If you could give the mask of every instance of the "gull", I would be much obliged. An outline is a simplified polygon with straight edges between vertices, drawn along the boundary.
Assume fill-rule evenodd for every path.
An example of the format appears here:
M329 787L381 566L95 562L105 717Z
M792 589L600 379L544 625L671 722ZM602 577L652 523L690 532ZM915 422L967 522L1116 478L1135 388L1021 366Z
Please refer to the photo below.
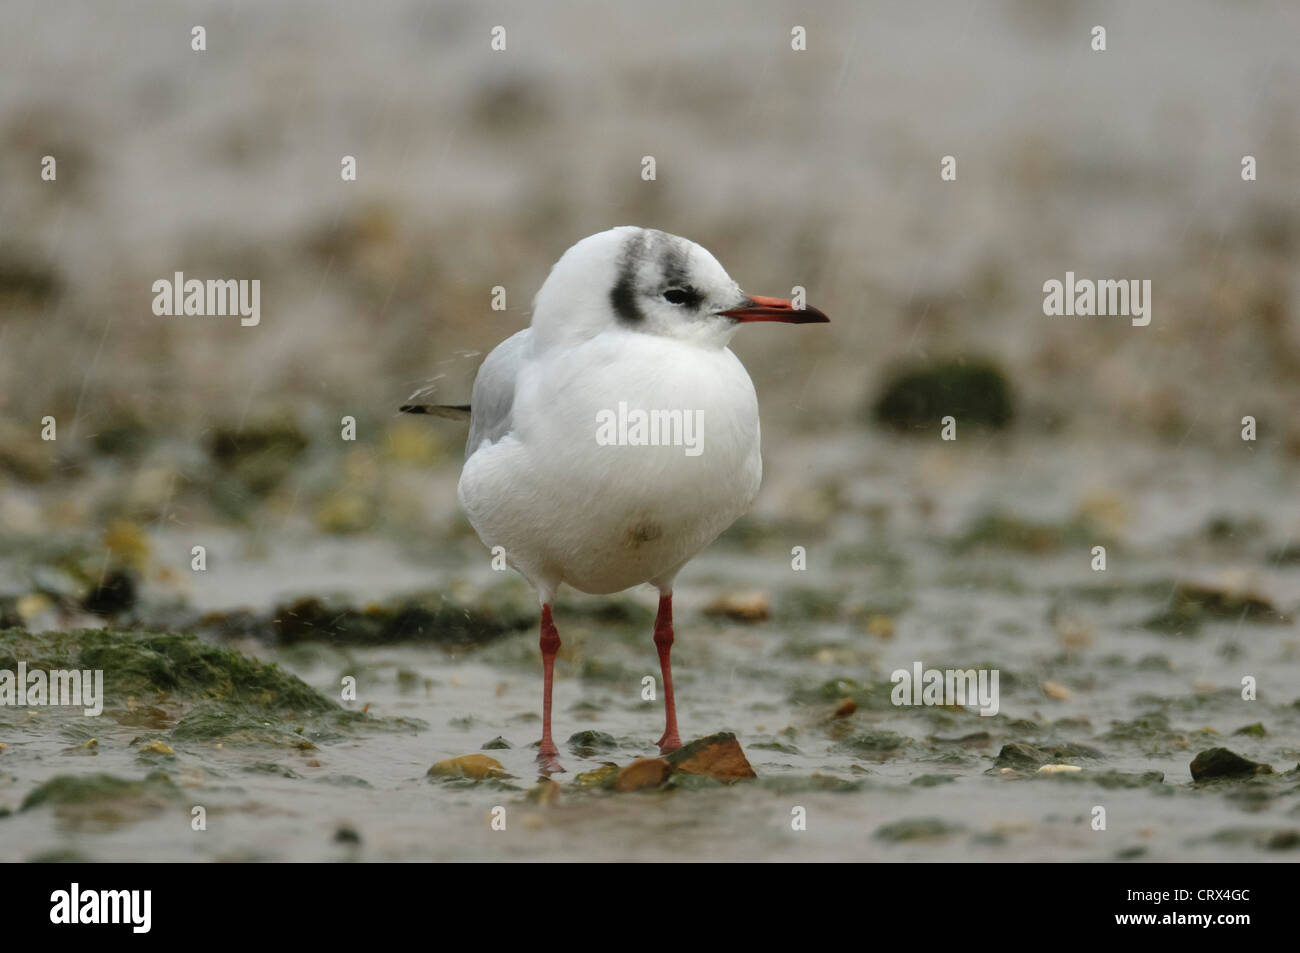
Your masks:
M543 679L542 737L536 757L548 773L560 769L551 728L553 668L560 640L551 605L561 584L589 594L611 594L648 582L660 592L653 637L661 666L666 728L657 743L662 755L681 747L671 673L673 583L682 567L750 508L759 490L762 473L757 396L749 374L727 344L741 324L766 320L798 324L828 322L823 312L782 299L745 294L706 248L678 236L647 228L622 226L587 237L564 252L535 297L531 324L493 348L477 372L469 405L407 404L404 411L470 419L458 499L482 542L528 580L539 597Z

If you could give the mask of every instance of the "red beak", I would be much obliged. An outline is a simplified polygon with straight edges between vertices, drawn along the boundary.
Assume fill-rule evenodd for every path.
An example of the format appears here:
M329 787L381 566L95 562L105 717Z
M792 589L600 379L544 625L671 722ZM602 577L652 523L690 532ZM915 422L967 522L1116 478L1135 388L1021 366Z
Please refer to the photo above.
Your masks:
M829 319L823 312L810 305L798 310L790 300L753 295L749 298L749 302L739 307L719 312L720 314L731 317L741 322L775 321L798 324L815 323L828 323Z

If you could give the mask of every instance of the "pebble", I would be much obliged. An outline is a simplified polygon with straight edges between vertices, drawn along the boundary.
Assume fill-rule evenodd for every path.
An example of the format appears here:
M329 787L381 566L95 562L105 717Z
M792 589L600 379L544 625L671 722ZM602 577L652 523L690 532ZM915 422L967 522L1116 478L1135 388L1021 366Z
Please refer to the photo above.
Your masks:
M1274 773L1271 766L1251 761L1226 748L1218 747L1205 750L1196 755L1190 766L1190 773L1195 781L1219 778L1242 777Z
M1044 681L1041 686L1043 692L1050 697L1062 701L1069 700L1072 696L1072 692L1065 686L1053 681Z
M769 606L767 596L758 590L724 595L705 607L703 611L705 615L723 617L742 622L756 622L766 620L769 616Z
M439 761L433 764L428 771L428 776L452 778L467 778L475 780L481 780L489 778L503 778L508 776L500 762L488 756L480 754L469 754Z
M733 781L757 777L733 732L722 732L697 740L668 755L666 759L675 771L708 776L723 781Z
M846 698L841 701L836 708L833 714L833 718L845 718L854 714L857 710L858 706L854 700Z
M658 787L664 783L674 770L666 759L659 757L638 759L620 769L613 784L617 791L626 792Z

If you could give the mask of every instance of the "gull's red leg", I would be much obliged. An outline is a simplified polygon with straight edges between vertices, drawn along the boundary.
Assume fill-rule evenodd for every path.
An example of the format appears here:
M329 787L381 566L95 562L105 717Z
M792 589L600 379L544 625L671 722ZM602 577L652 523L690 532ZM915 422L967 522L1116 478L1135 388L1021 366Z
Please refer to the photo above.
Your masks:
M661 754L666 754L682 747L677 726L670 660L670 652L674 639L672 615L672 593L661 593L654 631L654 641L657 648L663 676L666 719L666 730L658 742Z
M554 761L558 753L552 738L551 724L553 670L555 657L561 643L552 618L552 610L550 604L546 603L542 607L540 641L544 670L543 733L537 759L558 771L558 762Z

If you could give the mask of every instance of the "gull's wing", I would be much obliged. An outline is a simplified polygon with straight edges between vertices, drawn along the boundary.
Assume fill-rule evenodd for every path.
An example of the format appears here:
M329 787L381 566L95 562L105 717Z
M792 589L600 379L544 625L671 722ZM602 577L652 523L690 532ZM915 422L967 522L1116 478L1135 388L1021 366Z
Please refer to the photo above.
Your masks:
M531 328L526 328L508 338L491 351L480 367L473 386L471 401L470 429L465 452L466 458L472 455L484 441L493 444L513 429L512 411L518 370L531 346Z

